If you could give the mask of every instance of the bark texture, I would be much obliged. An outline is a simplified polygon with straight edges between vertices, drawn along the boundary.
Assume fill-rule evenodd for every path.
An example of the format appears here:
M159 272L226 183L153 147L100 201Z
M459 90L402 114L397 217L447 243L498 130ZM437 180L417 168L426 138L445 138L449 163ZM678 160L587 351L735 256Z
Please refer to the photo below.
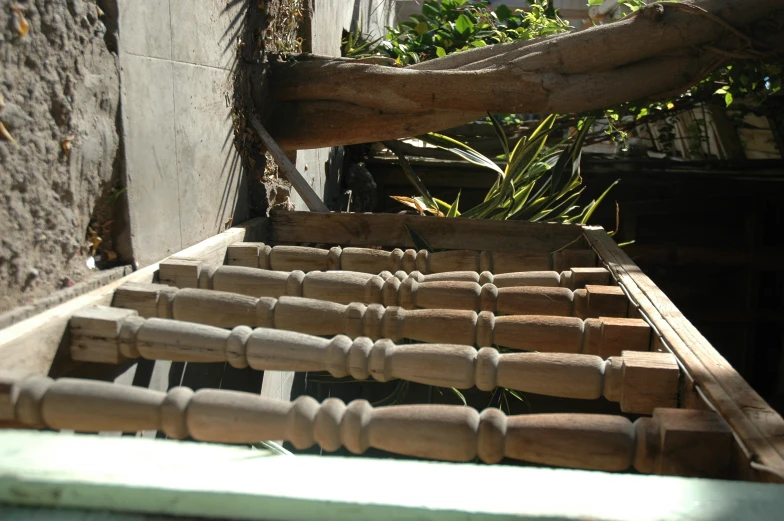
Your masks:
M536 40L489 46L402 68L361 63L351 60L313 57L274 65L271 94L277 105L272 133L283 149L301 149L389 140L448 128L480 118L488 111L515 113L570 113L605 108L628 101L669 96L679 93L740 53L773 52L782 28L778 22L784 13L784 0L694 0L690 2L652 4L625 20L589 29Z

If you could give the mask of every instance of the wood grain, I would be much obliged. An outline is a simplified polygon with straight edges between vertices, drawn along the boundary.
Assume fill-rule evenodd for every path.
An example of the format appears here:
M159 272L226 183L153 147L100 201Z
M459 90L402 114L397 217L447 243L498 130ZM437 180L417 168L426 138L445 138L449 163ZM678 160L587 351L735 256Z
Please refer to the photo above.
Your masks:
M590 244L595 248L615 278L623 284L662 335L669 347L686 369L697 385L750 453L750 459L762 465L760 475L764 479L777 482L784 482L784 419L768 405L682 314L667 297L600 228L585 227L585 235ZM770 472L765 472L764 467L770 468Z
M582 232L579 226L521 222L442 218L386 214L318 214L306 212L276 212L270 214L270 240L274 242L339 244L344 247L367 246L414 247L405 224L425 239L433 249L470 249L533 254L548 254L566 248L583 248Z
M290 331L239 326L230 330L182 321L139 317L135 311L117 308L97 307L79 312L71 320L72 339L71 354L75 360L116 364L131 358L193 362L227 362L237 369L271 370L304 372L327 371L338 379L348 376L362 380L372 377L383 382L396 378L429 385L466 389L475 387L489 392L500 386L530 393L578 399L595 399L603 397L621 404L621 411L649 415L657 406L677 407L680 370L672 354L625 352L620 356L605 360L595 355L560 353L500 353L490 346L478 350L470 346L440 343L398 345L387 339L373 341L364 336L353 340L342 334L329 339Z
M347 405L339 399L329 398L320 404L307 395L290 403L243 392L203 389L195 392L185 387L176 387L167 392L94 381L64 378L56 381L37 374L14 381L11 397L15 420L56 430L67 429L81 432L161 430L171 438L179 439L188 436L196 440L220 443L255 443L261 440L285 439L298 449L306 449L317 443L326 451L334 451L344 446L353 453L362 454L371 447L408 456L449 461L470 461L477 457L488 463L497 463L505 457L544 465L610 471L623 471L633 466L641 471L678 470L676 460L682 452L683 438L662 435L662 422L655 419L643 417L633 423L623 416L587 414L538 414L507 416L494 407L480 413L471 407L442 405L405 405L374 408L365 400L355 400ZM691 411L665 410L670 424ZM689 472L700 473L699 459L690 458ZM703 424L692 429L691 440L699 442ZM702 413L712 417L713 424L721 426L721 419L713 413ZM717 427L711 425L706 434L713 435Z
M400 306L406 309L462 309L512 315L576 316L580 318L603 317L625 317L628 312L628 303L625 295L619 287L588 285L575 291L562 287L518 286L498 287L490 283L482 284L460 280L439 280L418 282L416 277L410 276L401 281L393 275L385 279L378 275L348 271L308 271L274 271L241 266L221 266L206 271L195 261L188 265L178 259L161 263L161 281L180 288L198 288L229 292L256 297L273 297L296 296L346 304L357 302L390 306ZM510 283L516 279L510 278L504 282Z
M308 208L311 212L320 212L329 213L329 209L292 163L270 135L264 128L255 116L249 115L248 120L280 168L280 170L291 184L306 204Z
M384 307L378 304L351 303L347 305L300 297L258 298L227 292L189 288L173 291L169 286L133 284L117 290L114 306L135 310L149 317L169 318L226 328L233 328L240 325L281 329L316 335L346 334L353 338L367 336L373 339L388 338L394 341L406 338L427 342L442 342L487 347L495 345L522 350L594 354L604 357L619 355L625 350L647 351L650 347L650 327L640 319L594 318L584 320L574 317L528 315L497 316L487 311L429 309L407 310L397 307Z
M423 274L469 271L493 273L497 275L508 273L550 270L561 272L574 268L596 268L597 258L593 250L562 250L551 253L544 253L461 250L435 251L396 248L390 251L370 248L345 247L335 246L329 249L282 245L272 246L262 243L244 243L234 245L228 250L227 261L229 265L285 271L312 271L341 270L375 274L384 271L394 272L400 270L407 273L417 271Z

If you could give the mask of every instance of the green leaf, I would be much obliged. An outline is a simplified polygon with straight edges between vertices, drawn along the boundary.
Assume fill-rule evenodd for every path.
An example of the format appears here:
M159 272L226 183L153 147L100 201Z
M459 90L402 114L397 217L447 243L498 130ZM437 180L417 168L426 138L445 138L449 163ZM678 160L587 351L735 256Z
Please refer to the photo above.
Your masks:
M470 46L478 48L479 47L483 47L487 45L483 40L475 40L470 42Z
M439 57L447 56L445 55L447 54L444 48L439 46L437 46L435 47L436 51L436 55Z
M726 106L728 107L732 104L734 100L733 95L729 92L727 92L724 97Z
M471 32L474 27L473 22L464 14L460 14L455 23L455 29L463 36L467 36Z
M439 2L425 2L422 7L423 14L430 17L437 18L440 16L441 10Z
M609 186L595 201L590 204L590 208L585 214L580 221L580 224L586 224L590 218L593 214L595 210L610 191L613 187L619 183L620 179L618 179Z
M457 389L453 387L451 387L452 392L456 394L457 396L462 402L464 406L467 406L467 402L463 394Z
M520 394L516 390L508 388L505 388L505 391L521 402L524 401L524 400Z
M416 33L420 35L426 34L429 30L429 25L425 22L420 22L413 28Z
M432 248L426 240L417 233L405 223L403 223L413 243L416 250L425 250L430 253L434 252Z
M508 138L504 129L501 125L492 114L488 113L488 116L501 143L505 154L507 163L509 162L510 158L510 154Z
M499 20L503 21L509 19L514 13L506 5L502 4L495 9L495 14Z
M461 193L461 189L458 193L458 194L456 199L449 209L448 213L447 211L446 217L458 217L460 214L458 210L458 207L460 199Z
M436 133L429 133L416 138L425 142L451 152L474 164L488 168L496 172L503 178L504 172L495 162L468 146L452 138Z

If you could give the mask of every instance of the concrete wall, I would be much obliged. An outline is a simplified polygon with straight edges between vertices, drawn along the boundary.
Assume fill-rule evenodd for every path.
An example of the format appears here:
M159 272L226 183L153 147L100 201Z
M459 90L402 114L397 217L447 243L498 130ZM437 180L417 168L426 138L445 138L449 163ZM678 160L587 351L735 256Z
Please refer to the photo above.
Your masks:
M229 72L234 54L233 36L241 3L228 7L226 0L119 0L119 51L121 70L121 101L132 246L135 259L140 266L147 265L223 230L228 219L240 222L247 218L246 188L235 155L226 95L231 92Z
M350 0L315 0L309 18L305 23L310 23L311 42L306 42L304 50L321 55L339 57L343 30L350 30L354 11L354 3ZM335 209L339 195L337 191L343 154L341 147L297 151L296 167L327 205ZM307 206L296 192L292 189L291 200L296 210L307 210Z

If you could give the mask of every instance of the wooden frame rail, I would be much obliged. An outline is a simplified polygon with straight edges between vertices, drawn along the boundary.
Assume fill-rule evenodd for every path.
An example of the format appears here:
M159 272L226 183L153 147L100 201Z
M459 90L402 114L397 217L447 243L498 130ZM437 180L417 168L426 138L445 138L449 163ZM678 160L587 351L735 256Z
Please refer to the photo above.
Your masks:
M650 350L650 327L640 319L616 318L599 318L583 319L572 317L529 315L496 316L488 311L428 309L405 310L399 307L386 308L380 305L355 303L346 305L301 297L257 298L229 292L188 288L179 289L164 285L130 284L116 290L113 306L135 310L145 317L167 318L227 328L243 325L294 331L318 336L344 334L353 338L364 336L374 339L387 338L396 342L404 338L426 342L440 342L486 347L497 345L508 348L537 351L595 354L604 358L620 354L624 350L646 351Z
M160 430L171 438L226 443L255 443L260 440L281 439L290 441L297 449L307 449L317 442L324 450L335 451L342 446L359 455L371 447L403 455L448 461L471 461L477 458L491 464L507 458L554 466L619 472L633 467L643 473L698 473L704 476L724 475L728 470L732 437L719 416L712 412L657 408L652 417L642 417L633 422L623 416L568 413L508 416L495 407L479 412L469 407L441 405L408 405L373 408L366 400L356 400L347 405L335 397L320 403L306 395L290 403L241 392L206 389L195 392L185 387L175 387L167 393L137 387L119 386L110 383L66 378L57 381L38 375L25 376L3 375L0 415L33 427L82 432Z
M364 336L353 340L343 335L328 339L289 331L238 326L230 330L188 322L155 318L145 319L132 310L98 307L78 312L71 320L72 341L71 352L73 360L116 364L128 359L141 358L193 362L227 362L237 368L305 372L328 371L336 378L348 376L364 380L371 376L381 382L398 378L429 385L467 389L475 386L484 391L491 391L500 386L524 392L577 399L597 399L601 397L620 403L622 412L650 415L656 407L678 407L680 371L673 355L666 353L643 353L628 351L605 360L595 355L560 353L500 353L490 346L477 350L471 346L432 343L397 345L387 339L373 341Z
M568 249L541 254L488 251L455 250L430 252L426 250L403 249L397 248L390 251L365 248L343 248L336 246L329 249L284 245L272 246L262 243L244 243L230 246L227 253L227 264L231 265L283 271L297 270L306 271L318 271L339 270L375 274L385 271L395 272L400 270L409 273L415 271L426 274L461 271L487 272L502 274L517 272L551 270L560 272L573 267L596 267L597 258L593 250L576 250Z
M576 290L559 287L511 285L517 280L509 277L501 288L491 283L481 284L469 281L441 280L418 282L414 276L401 281L393 276L385 279L378 275L350 271L310 272L297 271L287 272L237 266L223 266L203 271L197 261L174 261L161 263L160 281L181 288L192 287L230 292L256 297L271 297L296 296L346 304L358 302L388 306L400 306L406 309L422 308L433 309L463 309L508 314L530 314L580 317L625 317L628 313L628 300L622 290L615 286L600 286L589 284Z
M739 464L738 472L747 479L763 480L784 483L784 419L763 400L731 365L716 350L682 314L667 297L612 240L601 227L585 227L585 238L595 250L622 289L627 292L634 309L634 315L642 317L655 328L655 343L676 355L692 387L683 397L692 404L702 403L717 412L727 421L743 453L744 462Z

